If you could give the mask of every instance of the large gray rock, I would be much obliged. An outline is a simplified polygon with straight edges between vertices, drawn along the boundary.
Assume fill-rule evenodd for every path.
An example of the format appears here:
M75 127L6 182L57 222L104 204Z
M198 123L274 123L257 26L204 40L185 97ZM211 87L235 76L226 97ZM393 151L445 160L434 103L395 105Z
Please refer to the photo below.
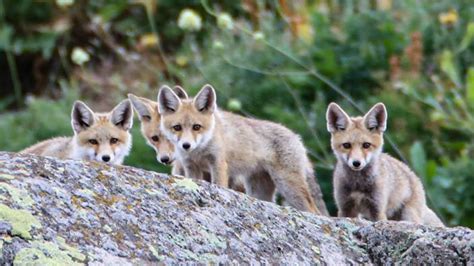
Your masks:
M92 162L64 161L27 155L0 153L0 264L83 264L147 264L187 262L209 263L325 264L392 264L396 262L403 264L474 264L474 232L465 228L432 228L399 222L387 222L371 223L365 221L322 217L260 201L239 193L219 188L213 185L164 175L129 167L114 167Z

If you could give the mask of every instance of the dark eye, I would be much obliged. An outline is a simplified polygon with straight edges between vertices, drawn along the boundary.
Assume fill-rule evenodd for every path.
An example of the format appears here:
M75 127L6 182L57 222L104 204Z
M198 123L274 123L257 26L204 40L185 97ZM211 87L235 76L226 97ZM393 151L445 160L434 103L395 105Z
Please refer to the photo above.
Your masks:
M196 131L200 130L202 126L198 124L194 124L193 126L193 130Z
M154 142L158 142L159 141L159 137L156 135L152 136L151 138Z
M111 138L110 141L111 144L116 144L119 140L116 138Z
M362 145L363 148L366 149L370 148L371 146L371 144L367 142L364 142Z
M182 130L182 126L180 125L177 125L173 126L173 129L176 131L181 131Z
M89 139L88 142L93 145L98 145L98 141L95 139Z
M343 143L342 146L346 149L350 149L351 148L351 144L349 143Z

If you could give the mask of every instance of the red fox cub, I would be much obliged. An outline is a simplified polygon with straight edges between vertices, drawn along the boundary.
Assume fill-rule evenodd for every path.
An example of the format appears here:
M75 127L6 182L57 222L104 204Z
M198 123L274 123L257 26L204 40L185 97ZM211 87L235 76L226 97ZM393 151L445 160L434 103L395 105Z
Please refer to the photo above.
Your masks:
M141 132L148 145L154 149L156 153L156 160L161 163L166 165L173 164L172 174L179 175L183 175L184 172L178 162L175 162L175 151L174 145L161 133L160 126L161 117L158 111L158 104L155 102L148 99L129 94L128 96L136 112L141 123Z
M383 134L386 130L387 112L384 104L379 103L372 107L364 117L349 117L336 103L331 103L327 110L327 128L331 135L331 145L337 160L333 178L334 186L334 194L338 210L338 217L355 217L360 215L372 221L385 220L403 220L421 224L437 226L444 226L441 221L425 202L425 193L421 181L405 164L382 152L383 140Z
M172 163L172 175L184 175L184 169L178 160L175 160L175 148L174 146L161 131L160 127L161 117L158 111L158 103L142 97L138 97L130 93L128 96L132 104L138 115L141 125L141 133L146 140L148 145L154 149L156 153L156 158L158 162L168 165ZM245 192L242 182L236 178L230 178L230 188L240 192ZM188 97L187 93L179 86L175 86L173 90L180 99L187 99ZM202 174L205 176L205 180L210 181L209 173Z
M160 89L158 97L158 108L161 115L161 130L173 143L176 148L176 157L182 165L187 177L202 179L205 172L209 172L212 182L224 187L228 187L229 176L243 176L247 194L263 200L272 201L276 188L290 205L298 209L315 213L320 213L315 203L322 200L320 191L316 191L317 185L304 147L299 137L288 129L276 123L242 117L228 112L221 111L217 108L215 91L211 85L205 85L194 99L180 99L173 90L166 86ZM313 196L320 197L313 200Z
M63 137L53 138L36 144L20 152L25 153L35 154L43 156L51 156L63 159L92 160L114 164L122 164L125 157L129 154L132 143L132 138L129 132L132 126L133 120L133 111L129 100L125 100L118 104L110 113L95 113L84 103L80 101L76 101L73 106L71 117L71 122L74 133L74 137Z

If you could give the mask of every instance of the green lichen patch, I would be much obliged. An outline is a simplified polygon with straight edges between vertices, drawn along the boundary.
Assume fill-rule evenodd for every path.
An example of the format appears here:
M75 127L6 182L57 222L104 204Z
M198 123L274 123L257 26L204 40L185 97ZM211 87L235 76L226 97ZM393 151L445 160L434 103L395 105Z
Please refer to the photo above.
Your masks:
M15 179L15 176L7 174L1 173L0 176L0 180L11 180Z
M153 256L159 261L161 261L165 259L165 257L164 256L159 254L155 247L152 246L152 245L148 245L150 246L148 247Z
M58 241L58 244L52 242L40 241L31 241L31 247L22 249L17 253L14 259L14 264L17 265L82 265L85 263L78 263L80 262L84 262L86 258L85 256L75 249L65 244L65 241Z
M0 193L3 194L9 194L10 198L12 199L14 203L18 204L20 207L25 208L30 207L34 202L28 194L27 192L21 189L16 188L8 184L4 183L0 183Z
M78 191L81 193L92 197L95 195L95 194L96 193L91 190L87 189L82 189Z
M181 187L191 191L197 191L199 188L199 186L192 180L188 178L184 178L182 179L175 179L175 184L177 187Z
M227 243L221 239L216 235L212 233L206 232L204 232L204 238L207 239L208 243L213 246L220 249L224 249L227 247Z
M66 243L65 239L61 237L57 237L56 240L59 246L62 250L65 250L70 257L77 261L83 262L86 260L86 256L80 252L77 248L72 247Z
M12 235L18 236L27 239L33 239L29 232L33 227L37 228L41 228L41 223L29 212L25 210L20 210L12 209L7 206L3 204L0 204L0 219L6 221L11 224L12 228Z
M114 230L108 225L105 225L103 228L105 232L110 233Z

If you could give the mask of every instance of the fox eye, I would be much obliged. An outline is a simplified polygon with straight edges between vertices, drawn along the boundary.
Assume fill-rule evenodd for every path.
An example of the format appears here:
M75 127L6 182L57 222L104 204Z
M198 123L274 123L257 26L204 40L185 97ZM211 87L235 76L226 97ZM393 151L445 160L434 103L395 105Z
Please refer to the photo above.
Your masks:
M156 135L152 136L151 138L154 142L158 142L159 141L159 137Z
M181 131L182 130L182 126L180 125L177 125L173 126L173 129L176 131Z
M351 144L349 143L343 143L342 146L346 149L350 149L351 148Z
M362 145L363 148L366 149L370 148L371 146L371 144L367 142L364 142Z
M111 144L116 144L119 140L116 138L111 138L110 141Z
M202 126L198 124L194 124L193 126L193 130L196 131L200 130L202 127Z
M89 139L88 142L93 145L98 145L98 141L95 139Z

